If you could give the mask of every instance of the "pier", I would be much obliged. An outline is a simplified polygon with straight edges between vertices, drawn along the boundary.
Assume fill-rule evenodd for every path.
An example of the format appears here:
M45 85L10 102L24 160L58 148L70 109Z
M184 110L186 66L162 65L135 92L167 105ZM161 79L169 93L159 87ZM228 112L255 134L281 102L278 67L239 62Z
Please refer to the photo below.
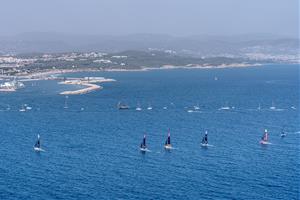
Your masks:
M66 91L59 93L62 95L72 95L85 94L93 91L102 89L103 87L100 86L94 83L99 83L115 81L114 79L106 79L102 77L86 77L82 79L80 78L72 78L71 80L67 80L62 82L59 82L59 84L76 85L86 86L86 88L80 89L78 90Z

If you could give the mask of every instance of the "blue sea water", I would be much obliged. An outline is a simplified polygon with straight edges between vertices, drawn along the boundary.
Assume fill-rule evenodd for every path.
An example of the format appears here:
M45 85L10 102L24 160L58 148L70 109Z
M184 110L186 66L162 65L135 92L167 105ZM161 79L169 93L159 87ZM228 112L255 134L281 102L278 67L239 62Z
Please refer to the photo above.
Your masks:
M0 94L0 145L0 199L86 199L245 199L299 199L300 168L299 155L299 140L300 136L299 117L299 65L268 65L260 67L228 69L183 70L156 70L145 72L101 72L69 74L66 76L102 76L115 79L118 81L101 84L105 89L83 95L69 96L67 109L63 109L65 98L58 93L68 88L76 89L76 86L68 86L58 85L56 81L25 82L26 88L10 94ZM265 128L269 130L271 145L264 146L258 144ZM38 133L41 135L44 152L37 153L32 150ZM164 151L163 146L169 127L174 150ZM145 132L147 136L147 143L150 151L144 154L139 151L139 145ZM208 132L210 147L201 149L200 142L206 129ZM129 104L132 109L119 111L116 106L119 101ZM22 104L28 104L33 109L26 112L18 112ZM198 103L200 107L200 112L188 112ZM217 109L226 105L235 108L227 111ZM282 127L288 133L285 138L280 138ZM134 110L138 102L143 107L142 111ZM270 110L273 101L277 110ZM148 103L152 105L153 110L147 110ZM261 110L256 109L260 103ZM213 77L219 77L216 82Z

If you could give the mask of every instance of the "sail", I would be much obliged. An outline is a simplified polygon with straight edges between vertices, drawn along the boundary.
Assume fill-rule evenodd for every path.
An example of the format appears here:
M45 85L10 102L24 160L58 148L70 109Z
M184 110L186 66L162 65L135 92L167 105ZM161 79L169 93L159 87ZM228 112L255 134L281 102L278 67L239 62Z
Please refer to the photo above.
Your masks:
M170 145L171 143L170 134L169 132L167 140L167 144Z
M207 131L206 131L204 136L202 140L203 145L204 144L208 144L208 135Z
M39 148L41 147L40 136L38 134L38 138L34 146L34 147Z
M268 133L266 132L264 136L264 140L267 141L268 139Z
M144 135L143 140L140 146L142 147L140 148L146 148L146 135Z
M262 139L265 141L268 141L268 133L266 129L263 137Z

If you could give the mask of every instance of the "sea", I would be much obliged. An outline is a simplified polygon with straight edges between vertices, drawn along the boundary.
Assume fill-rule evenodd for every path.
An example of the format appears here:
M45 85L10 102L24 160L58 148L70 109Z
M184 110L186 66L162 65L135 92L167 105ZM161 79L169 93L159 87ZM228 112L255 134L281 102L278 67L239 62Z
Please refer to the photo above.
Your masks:
M59 199L67 200L118 199L214 199L218 200L227 199L255 199L268 200L279 199L286 200L299 199L300 177L299 143L300 139L299 114L299 65L270 64L257 67L213 69L182 69L121 72L90 72L66 74L60 75L67 77L99 77L112 78L117 81L100 84L104 89L81 95L70 95L67 99L58 93L67 90L77 89L81 86L60 85L54 80L24 82L26 87L12 93L0 93L0 200L28 199L32 200ZM259 142L266 128L268 132L270 144L262 146ZM164 143L170 130L173 149L165 151ZM40 134L43 152L35 152L33 147ZM146 135L148 151L143 153L139 147L144 135ZM201 140L207 130L209 146L205 148L201 146ZM118 110L117 105L119 101L131 107L127 110ZM25 103L28 108L25 113L18 111ZM286 133L286 137L281 137L282 130ZM141 107L141 111L136 110L137 105ZM199 111L193 107L199 105ZM150 105L153 110L147 110ZM230 109L219 109L223 107Z

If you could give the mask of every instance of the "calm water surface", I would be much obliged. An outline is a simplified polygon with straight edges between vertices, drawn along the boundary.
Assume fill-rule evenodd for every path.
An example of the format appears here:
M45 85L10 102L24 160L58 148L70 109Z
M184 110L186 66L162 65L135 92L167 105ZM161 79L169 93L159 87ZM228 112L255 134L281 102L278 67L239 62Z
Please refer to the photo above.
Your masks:
M103 84L104 89L84 95L69 96L68 109L64 109L64 97L58 93L66 89L76 89L76 86L63 86L54 81L40 81L35 84L28 82L25 88L10 94L0 94L0 158L0 199L130 199L281 199L298 199L300 178L299 147L299 65L278 65L239 69L179 70L166 70L143 72L108 72L71 74L67 76L104 76L118 81ZM163 144L169 127L171 131L172 143L175 148L171 151L164 151ZM32 150L38 133L41 134L43 147L47 152L37 153ZM260 146L259 140L265 128L269 130L271 146ZM145 154L141 154L138 147L144 133L147 133L147 141L150 151ZM200 141L206 129L209 133L209 142L212 146L206 149L201 148ZM115 108L118 101L127 102L133 109L120 111ZM20 106L25 103L33 108L29 112L19 112ZM200 107L200 112L188 112L198 103ZM229 111L217 110L226 105L235 107ZM283 127L288 134L285 138L280 138L280 132ZM135 111L136 104L141 103L142 111ZM269 110L273 100L277 110ZM145 109L151 103L153 110ZM256 110L260 103L262 110ZM219 77L216 82L213 77Z

